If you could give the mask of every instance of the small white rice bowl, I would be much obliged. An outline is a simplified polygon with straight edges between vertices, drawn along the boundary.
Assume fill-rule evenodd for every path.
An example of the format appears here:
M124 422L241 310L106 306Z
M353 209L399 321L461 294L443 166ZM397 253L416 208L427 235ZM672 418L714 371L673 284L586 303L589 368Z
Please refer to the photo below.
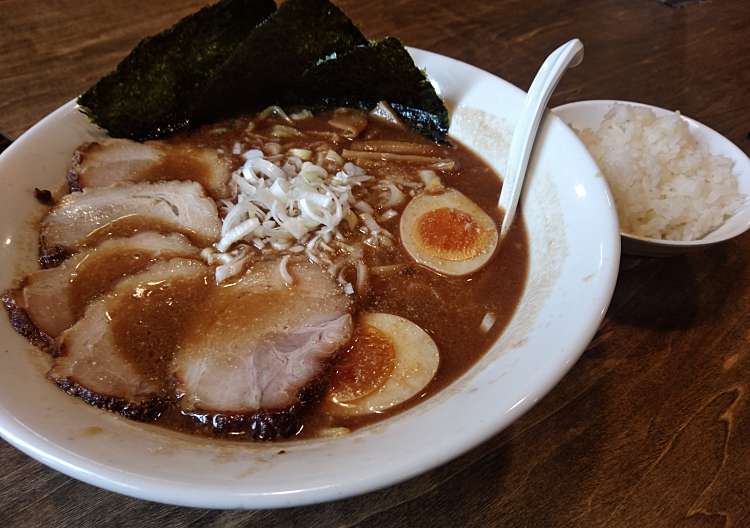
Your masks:
M688 123L676 111L658 116L648 108L619 103L612 106L597 129L575 130L596 160L610 186L617 207L621 230L625 233L653 239L690 241L700 239L720 226L739 209L745 197L739 192L737 179L733 173L733 161L724 156L714 155L692 135Z

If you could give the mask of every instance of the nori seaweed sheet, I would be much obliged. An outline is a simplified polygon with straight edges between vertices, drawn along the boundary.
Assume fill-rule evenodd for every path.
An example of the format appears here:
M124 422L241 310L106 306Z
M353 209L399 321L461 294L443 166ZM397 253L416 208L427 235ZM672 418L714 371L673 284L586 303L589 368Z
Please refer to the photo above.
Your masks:
M171 28L155 36L145 39L110 73L79 97L78 103L82 110L98 125L107 130L111 136L142 140L160 137L191 125L190 103L202 90L205 83L213 77L255 26L274 12L276 8L274 0L222 0L183 19Z
M448 131L448 112L425 75L417 68L401 43L392 37L370 44L345 14L327 0L287 0L276 11L273 0L223 0L182 20L169 30L143 41L120 63L115 71L102 79L78 99L80 107L97 124L107 130L111 136L141 140L157 138L187 128L260 109L271 104L304 105L319 109L347 105L369 110L385 99L401 117L419 132L437 141L441 140Z
M194 108L195 113L201 121L206 122L245 111L256 110L279 101L279 95L293 85L297 85L303 73L321 57L343 52L368 42L348 17L327 0L286 0L275 13L252 31L218 72Z
M422 71L418 69L400 41L392 37L357 47L347 52L323 59L304 73L297 86L293 86L284 96L284 104L304 104L317 107L350 106L370 110L380 101L386 100L400 116L418 132L437 141L443 138L448 131L449 121L447 109Z

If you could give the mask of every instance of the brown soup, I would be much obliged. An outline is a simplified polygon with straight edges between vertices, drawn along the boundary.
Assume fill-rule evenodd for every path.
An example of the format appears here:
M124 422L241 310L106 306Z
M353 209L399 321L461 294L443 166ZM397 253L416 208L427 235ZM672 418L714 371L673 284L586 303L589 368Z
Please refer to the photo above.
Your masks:
M295 436L310 437L335 431L352 430L385 419L432 396L464 374L487 351L513 317L525 286L529 259L527 234L520 216L487 264L476 272L461 277L444 275L415 262L401 243L399 225L401 215L409 200L435 181L418 175L428 170L442 186L458 190L475 203L499 225L500 214L496 207L501 185L498 175L467 147L452 138L438 145L410 130L375 119L357 111L323 112L293 121L279 113L240 118L208 126L165 140L176 145L217 150L236 171L246 162L242 154L253 148L261 150L280 167L290 155L304 155L331 173L340 169L344 161L352 161L374 179L354 189L354 197L386 233L378 239L360 223L342 226L342 240L332 240L327 267L335 266L345 247L361 248L359 259L366 270L366 282L358 275L364 271L346 263L333 271L342 284L348 284L354 320L363 312L399 315L417 325L431 337L439 352L439 365L433 378L416 396L381 412L347 417L328 412L326 404L313 402L305 408ZM177 335L182 322L197 316L199 309L179 305L167 326L156 324L134 327L116 319L111 328L115 344L132 364L156 374L166 388L161 412L148 415L148 419L171 429L198 434L215 435L210 418L198 412L185 412L171 396L166 365L181 345ZM392 348L374 328L356 328L350 342L369 350L366 363L353 365L345 347L335 357L320 381L315 396L325 401L325 388L345 383L350 390L381 384L395 368ZM429 235L445 246L462 230L463 215L438 213L430 227L434 232ZM150 168L145 180L158 181L191 164L163 163ZM376 184L385 180L394 183L406 197L397 204L383 207L383 187ZM259 259L274 253L288 254L290 249L248 249ZM210 295L217 287L208 275L198 297ZM236 428L219 434L235 438L251 436L251 432ZM490 328L480 328L488 313L495 320ZM135 318L147 317L157 300ZM118 230L104 230L111 236L122 236ZM193 295L184 295L193 304L200 306ZM228 207L227 201L218 203L220 212ZM117 403L108 402L108 408L118 410ZM473 232L470 242L480 237Z
M356 298L355 312L383 312L401 316L417 324L431 336L439 348L440 362L436 376L418 395L404 403L380 413L351 417L331 416L321 404L306 415L301 437L314 436L326 428L342 427L354 429L383 420L430 397L457 379L479 360L497 339L513 316L525 288L529 256L526 228L520 216L490 262L478 272L462 277L448 277L416 264L399 243L399 216L381 223L398 241L392 248L367 248L364 261L370 268L392 266L401 268L390 274L370 274L370 285L366 295ZM455 188L470 198L499 223L502 216L496 205L502 185L497 173L466 146L451 137L444 145L436 145L413 131L399 128L371 119L364 132L355 139L347 139L340 130L330 125L332 112L324 112L294 123L295 127L306 133L304 138L269 139L264 134L277 120L239 119L207 127L174 141L187 141L191 144L216 148L229 154L237 143L243 144L243 150L254 148L265 149L272 142L280 145L282 153L291 148L320 148L323 143L333 146L339 153L357 147L363 150L371 144L374 148L399 142L422 145L421 155L454 161L453 168L438 171L446 187ZM371 160L355 162L370 175L380 178L400 172L414 174L421 166L398 160L384 162ZM197 423L176 412L164 414L161 423L170 427L195 432ZM493 313L496 319L491 329L485 333L479 328L486 313ZM233 165L238 168L244 160L233 154ZM396 208L400 214L405 203Z

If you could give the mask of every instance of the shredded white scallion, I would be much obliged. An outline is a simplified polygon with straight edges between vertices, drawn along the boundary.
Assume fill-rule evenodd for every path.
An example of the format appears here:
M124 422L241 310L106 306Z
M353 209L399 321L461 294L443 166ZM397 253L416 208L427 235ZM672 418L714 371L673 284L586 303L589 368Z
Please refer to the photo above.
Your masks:
M252 169L257 172L259 172L272 179L284 178L286 176L283 170L268 160L261 158L252 158L250 161Z
M292 149L281 159L273 160L255 147L241 154L246 161L231 177L236 186L237 196L231 201L223 200L220 205L224 216L220 239L214 249L220 253L228 252L234 244L242 241L262 251L273 250L292 253L306 253L310 260L323 264L329 263L336 250L330 243L345 239L338 227L346 218L349 228L357 219L353 209L355 201L353 189L372 179L358 166L348 162L337 174L329 174L325 168L302 159L308 154L301 149ZM370 213L370 228L380 229ZM223 267L221 276L225 279L231 269ZM373 212L372 207L363 202L360 208ZM267 151L268 143L262 149Z
M366 212L364 212L360 215L366 228L374 235L380 234L381 228L375 220L372 215Z
M368 204L368 203L361 200L358 200L354 205L355 209L363 213L367 213L367 214L371 215L375 212L374 211L373 207Z
M256 158L262 158L264 155L263 151L256 149L251 149L242 154L242 157L246 160Z
M392 182L385 180L383 184L389 192L389 196L387 200L381 206L386 209L392 208L402 204L405 200L405 196L403 192Z
M215 280L217 284L222 284L226 279L234 276L241 272L249 256L245 255L246 256L238 257L231 261L217 267L215 273Z
M287 286L291 286L294 282L293 278L289 272L287 267L290 256L285 254L281 259L279 266L279 271L282 278Z
M333 162L339 166L344 164L344 160L336 151L329 149L326 153L324 159Z
M292 279L287 267L290 255L304 255L338 278L346 293L363 295L367 288L369 271L363 260L363 244L374 247L394 245L393 235L379 224L399 216L398 210L417 187L441 187L440 179L434 171L421 171L420 180L406 176L377 180L352 162L347 162L325 141L305 147L282 148L278 143L263 143L243 152L241 143L234 144L233 151L245 161L232 175L233 189L237 192L232 200L221 200L218 205L223 218L220 239L203 258L210 264L217 264L216 279L218 284L243 270L248 257L248 250L257 251L264 256L276 253L283 255L278 271L288 284ZM357 278L350 283L341 275L346 267L355 267ZM364 234L364 239L354 244L346 244L352 230ZM268 108L268 115L286 121L278 108ZM282 130L298 131L285 125L273 125Z
M216 249L220 252L225 252L233 244L251 234L260 224L257 218L249 218L231 229L226 233L216 245Z
M425 190L432 193L437 192L444 190L444 187L441 180L434 171L430 170L420 170L418 174L425 186Z
M368 268L362 260L358 260L355 264L356 272L357 270L356 290L358 295L362 296L366 293L368 284Z
M494 325L496 321L496 315L491 312L487 312L484 316L480 324L480 329L483 333L487 333Z
M378 220L382 222L389 220L395 217L399 214L398 212L392 209L388 209L390 210L385 211L379 216Z
M245 264L250 257L249 246L245 245L240 245L230 252L226 253L217 253L214 248L206 248L201 251L201 256L208 265L219 264L215 271L215 280L218 285L228 278L238 274L244 269Z
M294 148L290 148L287 152L290 156L294 156L300 159L305 161L309 161L312 157L312 151L308 149Z
M293 113L289 116L292 120L297 121L304 120L313 117L313 113L309 110L305 109L295 113Z
M263 146L264 150L264 151L267 155L272 156L280 154L282 149L281 145L277 143L267 143Z

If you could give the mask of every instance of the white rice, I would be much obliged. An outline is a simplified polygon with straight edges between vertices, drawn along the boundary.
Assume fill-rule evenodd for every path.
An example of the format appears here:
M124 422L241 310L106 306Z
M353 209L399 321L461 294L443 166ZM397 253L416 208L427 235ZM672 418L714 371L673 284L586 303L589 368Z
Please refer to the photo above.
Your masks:
M614 196L622 231L629 234L657 239L680 240L697 240L716 229L737 210L745 197L738 192L737 181L732 172L734 162L722 156L713 155L692 136L688 125L677 112L658 117L651 110L617 103L607 114L597 131L586 129L578 133L594 157L607 180Z

